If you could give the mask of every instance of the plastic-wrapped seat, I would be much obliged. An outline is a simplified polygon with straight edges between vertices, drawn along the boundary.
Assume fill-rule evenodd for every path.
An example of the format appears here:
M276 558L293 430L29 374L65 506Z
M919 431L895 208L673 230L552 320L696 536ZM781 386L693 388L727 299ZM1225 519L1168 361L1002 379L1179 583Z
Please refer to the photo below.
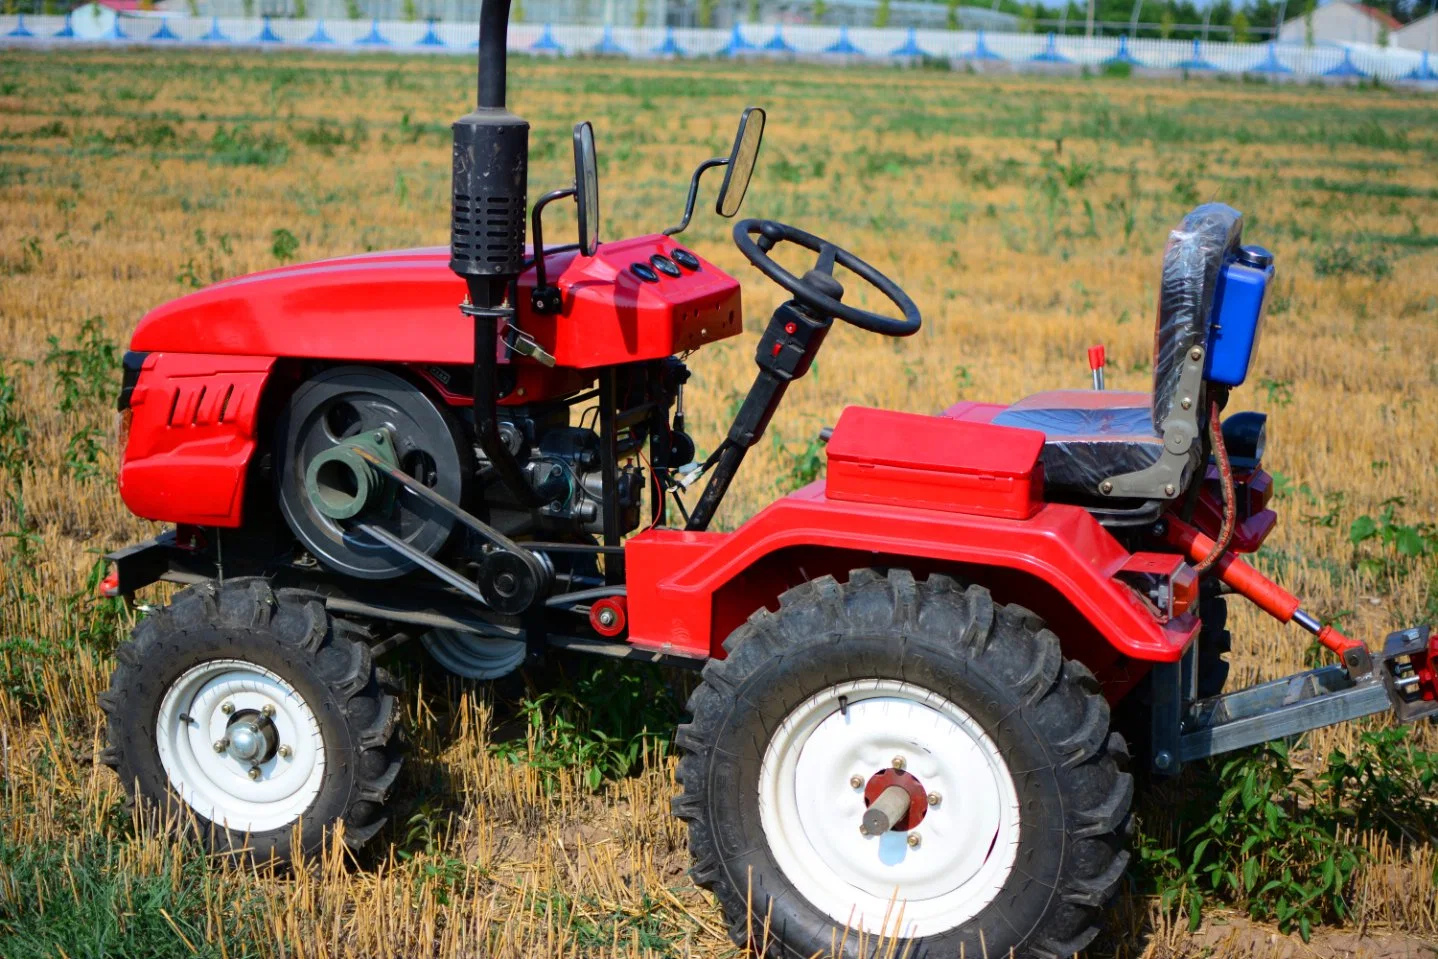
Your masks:
M1047 436L1042 455L1046 488L1065 497L1171 500L1184 490L1201 460L1200 417L1207 409L1202 368L1218 276L1226 258L1240 245L1242 214L1222 203L1197 206L1171 234L1164 252L1155 339L1152 393L1079 390L1052 391L1029 396L995 416L993 423L1038 430Z
M1036 430L1046 434L1042 455L1046 489L1087 490L1094 486L1093 477L1144 470L1157 463L1163 450L1163 441L1153 428L1151 397L1149 393L1088 390L1059 390L1035 394L1017 402L996 417L993 423Z

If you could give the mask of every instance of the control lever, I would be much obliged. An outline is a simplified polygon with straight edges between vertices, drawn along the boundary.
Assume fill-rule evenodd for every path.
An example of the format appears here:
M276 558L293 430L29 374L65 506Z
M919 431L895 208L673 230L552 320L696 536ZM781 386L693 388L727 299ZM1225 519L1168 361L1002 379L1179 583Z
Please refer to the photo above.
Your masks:
M1100 391L1105 389L1104 369L1106 361L1105 348L1103 344L1096 344L1088 349L1088 357L1093 379L1093 389Z

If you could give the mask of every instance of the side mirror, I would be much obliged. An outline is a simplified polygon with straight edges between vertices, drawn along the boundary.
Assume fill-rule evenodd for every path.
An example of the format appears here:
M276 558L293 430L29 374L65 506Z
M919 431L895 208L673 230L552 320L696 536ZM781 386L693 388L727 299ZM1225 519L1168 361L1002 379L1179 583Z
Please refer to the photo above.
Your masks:
M762 108L750 106L742 114L731 153L726 164L725 177L720 189L716 205L716 213L729 219L736 215L742 204L756 164L766 119L766 113Z
M580 252L586 256L593 256L599 244L600 220L597 162L592 125L587 120L574 126L573 141L575 169L575 184Z

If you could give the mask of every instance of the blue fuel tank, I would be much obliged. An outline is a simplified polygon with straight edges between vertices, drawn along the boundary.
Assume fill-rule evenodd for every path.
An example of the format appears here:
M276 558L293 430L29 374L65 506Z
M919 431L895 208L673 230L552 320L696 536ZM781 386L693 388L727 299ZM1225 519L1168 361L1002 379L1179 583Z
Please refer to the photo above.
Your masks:
M1211 315L1205 376L1208 381L1237 387L1245 381L1260 335L1267 289L1274 277L1273 254L1260 246L1245 246L1226 262L1219 273Z

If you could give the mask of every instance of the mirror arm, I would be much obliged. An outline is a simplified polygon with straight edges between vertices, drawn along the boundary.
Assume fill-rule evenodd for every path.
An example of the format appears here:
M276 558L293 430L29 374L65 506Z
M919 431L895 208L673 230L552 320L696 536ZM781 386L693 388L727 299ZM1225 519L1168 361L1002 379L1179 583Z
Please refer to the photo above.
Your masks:
M729 161L728 157L715 157L700 164L692 175L682 219L680 223L663 231L663 235L668 236L676 235L686 229L690 223L696 205L698 189L702 174L712 168L728 165Z
M547 282L545 256L542 233L542 212L544 207L554 200L575 196L577 192L576 186L548 192L539 198L533 206L531 217L531 231L533 246L533 260L536 272L536 284L531 296L532 306L535 312L543 314L557 312L560 304L556 289L549 287Z

